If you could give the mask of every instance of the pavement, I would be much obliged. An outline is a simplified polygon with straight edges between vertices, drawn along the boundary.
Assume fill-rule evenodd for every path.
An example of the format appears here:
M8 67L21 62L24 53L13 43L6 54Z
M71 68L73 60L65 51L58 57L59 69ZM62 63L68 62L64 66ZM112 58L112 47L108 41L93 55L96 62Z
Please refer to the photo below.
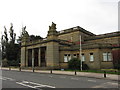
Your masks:
M112 80L119 81L119 79L120 75L110 74L106 74L106 78L105 78L103 73L98 73L84 72L76 72L76 76L83 77L89 77L103 79L107 79ZM71 75L75 75L75 72L73 71L64 71L56 70L52 70L52 74L58 74ZM51 71L49 70L34 70L34 72L41 73L51 73ZM29 70L21 69L21 71L28 72L33 72L33 70ZM19 71L19 68L11 68L11 70ZM9 70L9 68L2 67L3 70Z

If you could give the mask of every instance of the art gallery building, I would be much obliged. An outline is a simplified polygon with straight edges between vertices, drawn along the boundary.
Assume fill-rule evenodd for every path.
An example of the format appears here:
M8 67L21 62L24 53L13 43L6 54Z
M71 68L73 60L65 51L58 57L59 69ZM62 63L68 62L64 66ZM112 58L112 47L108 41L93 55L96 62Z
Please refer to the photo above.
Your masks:
M68 68L68 61L72 59L70 58L81 58L82 61L89 66L90 69L94 69L113 68L114 63L117 63L120 58L120 31L104 34L96 35L78 26L63 30L59 31L56 31L56 24L52 23L51 27L50 25L49 28L48 33L46 38L32 41L30 41L29 34L25 31L22 39L21 46L21 66L24 67L36 67L49 69L51 68L55 69L60 68ZM80 50L80 42L81 44L81 53ZM80 35L81 37L81 42L80 39Z

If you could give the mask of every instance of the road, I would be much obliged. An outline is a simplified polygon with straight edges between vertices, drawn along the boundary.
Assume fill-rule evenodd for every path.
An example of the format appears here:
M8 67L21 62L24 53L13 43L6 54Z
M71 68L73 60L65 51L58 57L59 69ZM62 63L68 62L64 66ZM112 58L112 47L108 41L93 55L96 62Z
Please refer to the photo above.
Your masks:
M37 73L30 72L26 72L20 71L22 72L16 71L2 70L2 76L0 78L2 81L2 87L5 88L29 88L33 89L44 90L44 88L118 88L118 81L115 81L104 79L91 78L85 77L76 76L64 75L49 74Z

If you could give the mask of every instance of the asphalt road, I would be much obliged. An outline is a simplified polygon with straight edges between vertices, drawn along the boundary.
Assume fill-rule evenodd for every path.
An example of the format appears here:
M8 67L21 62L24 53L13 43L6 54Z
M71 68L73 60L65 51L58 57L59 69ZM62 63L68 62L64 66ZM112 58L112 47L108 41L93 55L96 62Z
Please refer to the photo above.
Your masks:
M104 79L91 78L85 77L76 76L64 75L48 74L39 73L27 72L12 71L6 70L2 70L2 76L0 76L0 78L2 81L2 88L29 88L33 89L44 90L44 88L118 88L118 81L115 81Z

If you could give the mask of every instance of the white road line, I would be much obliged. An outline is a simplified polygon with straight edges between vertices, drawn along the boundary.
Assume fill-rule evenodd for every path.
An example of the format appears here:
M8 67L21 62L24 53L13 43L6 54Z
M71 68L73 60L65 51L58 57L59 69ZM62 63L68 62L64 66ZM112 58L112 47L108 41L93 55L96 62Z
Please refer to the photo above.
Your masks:
M10 78L6 77L2 77L4 78L11 81L15 81L15 79Z
M28 87L33 88L42 87L55 88L55 87L47 85L45 85L37 83L25 81L21 81L23 82L15 82L18 84ZM28 85L28 84L32 84L36 86L34 86Z
M3 80L7 80L14 81L15 79L10 78L6 77L2 77L1 75L0 79Z
M118 83L110 82L106 82L99 85L91 87L94 88L107 88L109 86L115 86L113 87L118 88Z
M52 78L54 76L48 76Z
M96 80L87 80L91 82L96 82Z
M0 78L2 80L7 80L1 77Z
M80 80L77 78L70 78L74 80Z
M118 83L112 82L107 82L106 84L114 85L118 86Z
M35 87L28 85L18 82L15 83L28 87L32 88L36 88Z
M24 83L28 83L30 82L24 81L22 82Z
M32 82L29 82L29 83L42 86L45 87L55 88L55 87L47 85L40 84Z

